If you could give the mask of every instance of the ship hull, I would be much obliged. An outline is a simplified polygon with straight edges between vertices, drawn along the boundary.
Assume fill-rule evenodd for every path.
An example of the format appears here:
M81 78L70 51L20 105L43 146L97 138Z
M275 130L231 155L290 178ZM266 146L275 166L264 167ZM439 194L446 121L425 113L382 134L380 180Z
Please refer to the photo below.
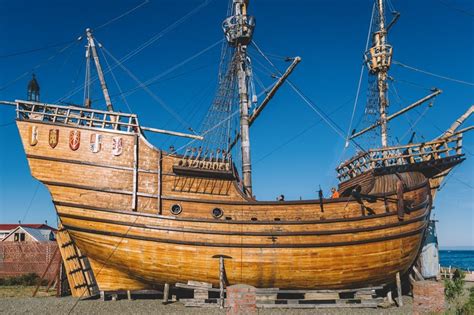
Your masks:
M89 258L100 290L124 290L150 288L166 283L186 282L191 279L219 285L219 257L224 256L226 276L229 284L244 283L258 287L273 287L295 289L332 289L355 288L388 284L394 281L397 272L405 273L415 261L421 246L431 209L431 195L429 181L418 173L402 173L405 185L402 198L406 203L401 214L396 188L398 177L386 175L375 178L370 192L371 200L353 197L305 201L261 202L244 197L237 180L190 177L175 174L172 169L179 157L170 155L152 147L141 134L98 130L81 126L71 126L29 121L18 121L17 123L33 176L48 187L61 222L80 251ZM101 150L95 153L89 139L97 139L96 134L101 134ZM59 140L53 148L50 142L51 129L59 134ZM171 206L179 204L183 211L175 216L170 212ZM118 136L122 145L120 155L113 154ZM80 130L80 146L75 148L73 135ZM222 216L214 218L211 213L216 207L224 211ZM31 141L34 130L37 141Z

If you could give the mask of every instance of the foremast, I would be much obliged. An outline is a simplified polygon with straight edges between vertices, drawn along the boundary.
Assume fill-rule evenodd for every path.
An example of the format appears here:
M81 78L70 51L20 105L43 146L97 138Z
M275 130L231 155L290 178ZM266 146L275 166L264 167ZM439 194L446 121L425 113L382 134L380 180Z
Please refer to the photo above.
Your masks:
M381 130L381 142L383 147L388 146L387 109L388 105L387 91L388 89L387 80L392 58L392 46L389 45L387 39L387 31L384 8L384 0L376 0L376 9L378 17L377 29L372 35L372 46L366 53L366 60L369 72L377 77L377 86L379 102L379 122Z
M97 71L97 73L108 111L114 111L113 107L103 72L100 62L96 47L95 41L90 28L87 28L86 31L87 40L86 53L87 65L89 65L89 61L92 54ZM91 104L89 96L85 98L85 106L89 108ZM86 72L86 81L90 80L87 76L90 72ZM89 82L86 82L86 88L89 86Z
M238 83L239 96L240 116L241 156L242 154L242 168L243 186L245 193L252 198L252 176L250 146L249 123L249 106L250 108L248 85L250 77L250 72L248 68L249 61L249 57L247 53L247 46L252 42L253 31L255 26L253 17L247 15L247 9L249 0L232 0L232 15L225 20L223 26L225 35L229 45L235 48L234 59Z

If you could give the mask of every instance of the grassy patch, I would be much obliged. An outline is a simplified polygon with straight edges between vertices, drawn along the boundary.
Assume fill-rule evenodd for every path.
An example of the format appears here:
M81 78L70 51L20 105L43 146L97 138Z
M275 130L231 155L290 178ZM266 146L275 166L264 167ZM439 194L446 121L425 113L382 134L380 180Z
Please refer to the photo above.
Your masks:
M468 300L464 305L464 306L460 308L460 314L474 314L474 287L471 287L469 290L469 295Z
M20 276L14 277L0 278L0 286L28 286L37 285L39 282L39 276L35 273L29 273ZM46 284L48 280L43 280L42 284Z

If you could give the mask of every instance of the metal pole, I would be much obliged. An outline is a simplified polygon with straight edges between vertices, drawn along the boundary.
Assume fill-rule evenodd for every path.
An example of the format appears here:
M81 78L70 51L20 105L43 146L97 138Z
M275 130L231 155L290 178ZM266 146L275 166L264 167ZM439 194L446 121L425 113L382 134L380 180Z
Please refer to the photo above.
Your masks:
M93 38L91 29L87 28L86 33L88 41L97 70L99 79L104 96L107 108L110 111L114 111L113 107L107 87L102 69L100 63L95 44L94 38Z

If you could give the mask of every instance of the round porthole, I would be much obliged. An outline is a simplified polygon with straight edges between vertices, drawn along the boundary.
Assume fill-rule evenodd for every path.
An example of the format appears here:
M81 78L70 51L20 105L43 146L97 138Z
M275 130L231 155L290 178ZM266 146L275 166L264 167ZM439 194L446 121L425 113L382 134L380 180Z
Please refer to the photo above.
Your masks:
M223 210L219 208L214 208L212 211L212 216L215 218L219 218L223 216Z
M170 211L171 213L175 215L179 215L182 211L182 209L181 205L177 204L175 204L171 206Z

